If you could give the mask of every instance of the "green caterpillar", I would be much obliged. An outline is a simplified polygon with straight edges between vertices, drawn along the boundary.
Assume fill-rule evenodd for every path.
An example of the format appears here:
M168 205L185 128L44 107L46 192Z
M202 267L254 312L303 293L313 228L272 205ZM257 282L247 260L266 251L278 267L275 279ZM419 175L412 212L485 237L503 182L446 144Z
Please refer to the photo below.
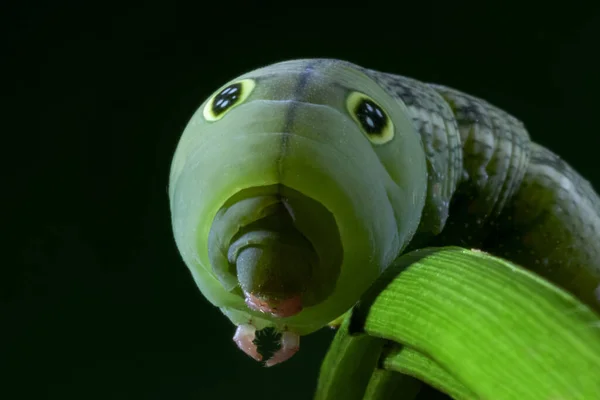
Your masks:
M369 70L347 62L328 59L306 59L277 63L248 73L224 85L200 106L184 131L172 161L169 192L174 235L179 251L204 296L238 326L234 339L240 348L257 360L262 360L253 341L256 330L271 327L282 333L281 347L266 364L270 366L290 358L298 349L300 336L319 330L349 309L388 265L403 252L420 247L454 245L481 249L522 265L564 288L595 309L599 309L600 259L600 199L590 184L556 155L531 141L521 121L483 100L443 86L424 83L405 77Z

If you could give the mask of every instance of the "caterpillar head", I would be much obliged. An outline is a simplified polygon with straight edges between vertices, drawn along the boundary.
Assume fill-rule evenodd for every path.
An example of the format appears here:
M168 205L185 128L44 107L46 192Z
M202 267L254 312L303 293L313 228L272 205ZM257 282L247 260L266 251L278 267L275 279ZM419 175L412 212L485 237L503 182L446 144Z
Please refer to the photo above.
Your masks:
M202 104L184 131L173 160L170 181L170 195L173 227L177 246L203 294L239 327L235 342L248 353L259 359L252 341L255 329L272 327L284 334L282 351L292 354L297 342L296 337L319 329L346 311L400 252L409 241L417 228L426 190L426 164L419 137L412 126L405 105L390 95L354 65L332 60L297 60L276 64L250 72L224 85ZM286 358L277 352L273 359L278 362Z

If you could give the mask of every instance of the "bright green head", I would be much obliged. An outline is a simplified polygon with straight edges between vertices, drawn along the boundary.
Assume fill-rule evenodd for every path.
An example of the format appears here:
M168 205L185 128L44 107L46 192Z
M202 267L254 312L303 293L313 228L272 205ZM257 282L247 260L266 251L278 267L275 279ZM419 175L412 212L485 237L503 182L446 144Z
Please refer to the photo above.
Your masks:
M420 139L412 125L405 105L387 93L355 65L333 60L297 60L277 64L250 72L224 85L200 107L187 126L173 160L170 181L172 219L177 245L203 294L238 324L248 323L306 334L320 328L348 309L409 242L418 225L425 198L427 177L425 158Z

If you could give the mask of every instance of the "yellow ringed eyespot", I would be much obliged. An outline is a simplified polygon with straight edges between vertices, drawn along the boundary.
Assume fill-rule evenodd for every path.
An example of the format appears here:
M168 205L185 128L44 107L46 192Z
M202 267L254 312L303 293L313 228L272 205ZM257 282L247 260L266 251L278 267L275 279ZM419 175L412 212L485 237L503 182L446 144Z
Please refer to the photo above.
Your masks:
M210 98L203 110L203 116L208 121L216 121L222 118L226 113L246 100L256 85L253 79L244 79L244 80L238 81L227 86Z

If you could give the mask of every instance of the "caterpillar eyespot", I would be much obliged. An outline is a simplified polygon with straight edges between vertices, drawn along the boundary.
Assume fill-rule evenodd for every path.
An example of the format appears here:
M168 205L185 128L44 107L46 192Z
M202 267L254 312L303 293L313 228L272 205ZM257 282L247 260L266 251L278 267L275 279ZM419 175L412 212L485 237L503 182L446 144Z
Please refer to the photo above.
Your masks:
M216 121L224 117L225 114L235 107L241 104L246 100L253 90L255 86L254 80L250 79L245 79L240 81L230 84L211 97L204 107L203 114L204 118L208 121Z
M375 100L363 93L357 92L352 92L347 99L347 110L366 136L373 144L380 145L390 142L394 136L394 128L393 123L385 111Z

